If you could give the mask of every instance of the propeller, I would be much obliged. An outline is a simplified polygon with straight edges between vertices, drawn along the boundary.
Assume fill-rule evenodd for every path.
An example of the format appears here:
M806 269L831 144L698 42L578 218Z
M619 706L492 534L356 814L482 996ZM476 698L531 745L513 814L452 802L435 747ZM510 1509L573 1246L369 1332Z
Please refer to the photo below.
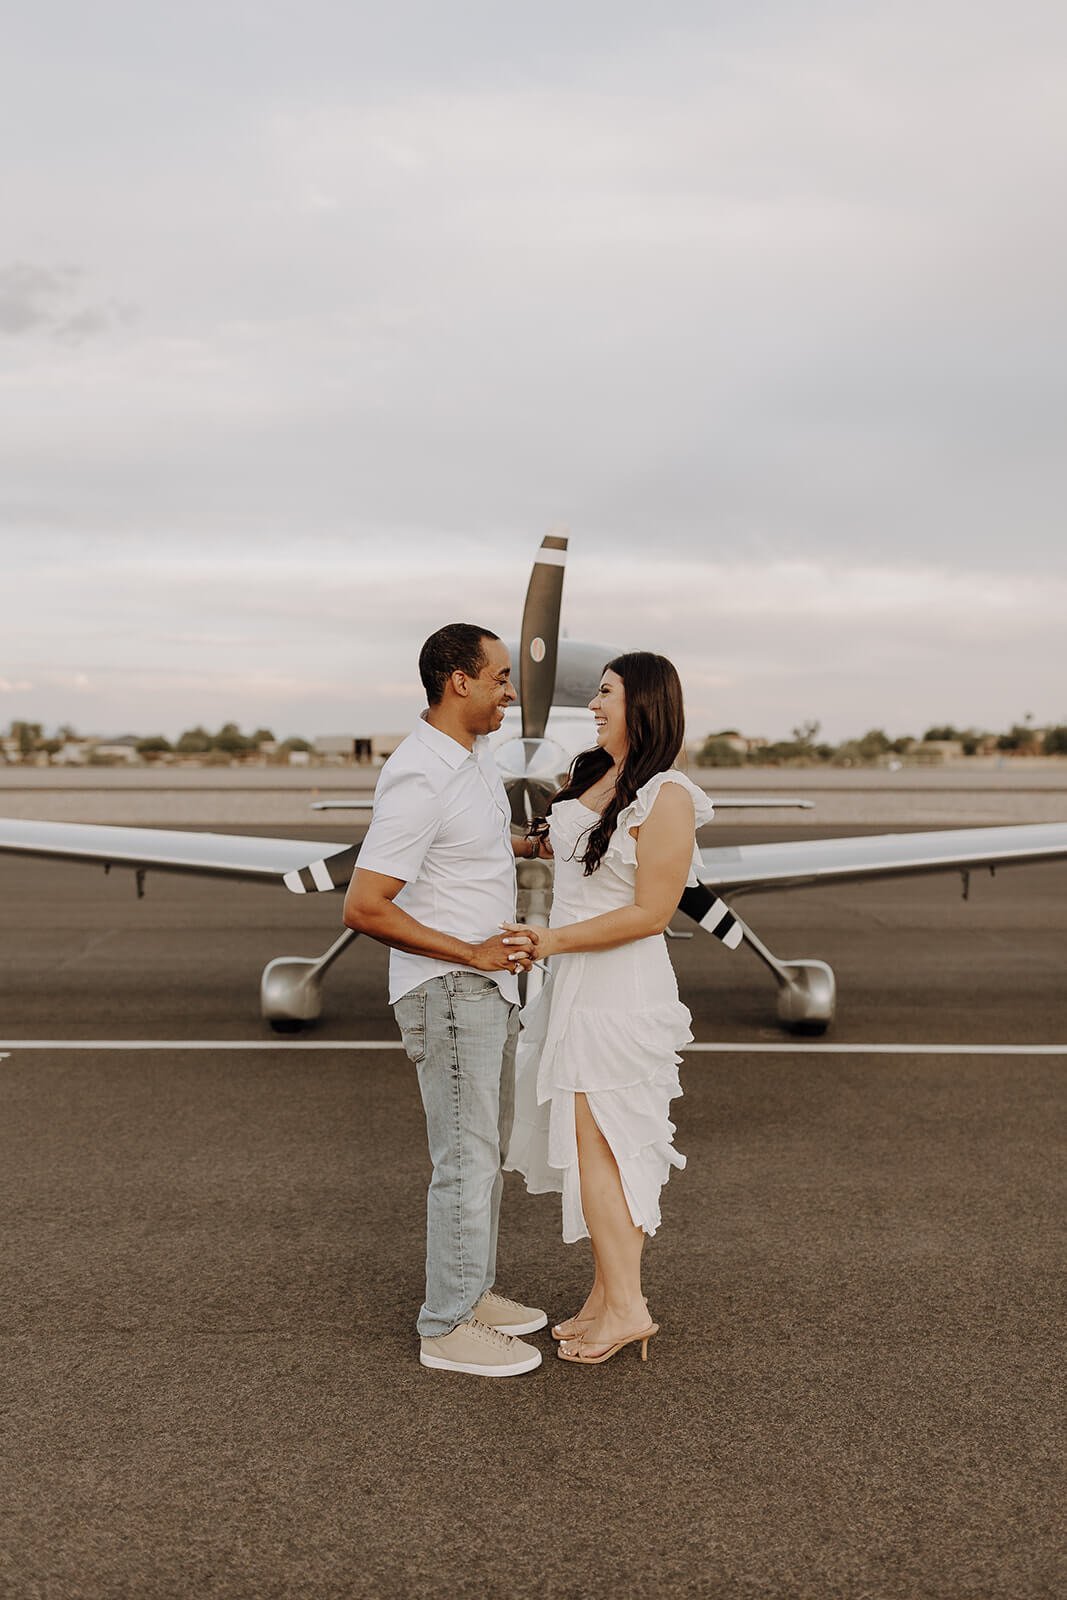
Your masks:
M566 752L544 735L555 689L561 603L568 539L562 535L546 535L533 565L523 613L519 657L519 683L522 735L494 752L504 772L514 822L523 827L530 816L542 810L559 785L559 776L568 766Z
M520 693L523 739L543 739L555 687L561 602L568 541L566 537L549 535L544 538L532 570L523 613L520 648Z

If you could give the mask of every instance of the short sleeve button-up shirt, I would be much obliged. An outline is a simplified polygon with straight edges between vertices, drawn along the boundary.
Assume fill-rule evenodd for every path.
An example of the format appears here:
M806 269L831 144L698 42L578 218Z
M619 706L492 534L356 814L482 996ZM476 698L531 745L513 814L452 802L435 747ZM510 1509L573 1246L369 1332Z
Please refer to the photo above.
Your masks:
M516 880L508 798L486 738L477 738L472 752L422 718L384 765L376 787L373 817L358 858L358 866L405 882L394 902L422 925L477 944L499 932L501 922L514 920ZM391 949L389 967L389 998L391 1004L430 978L463 968L458 963ZM496 980L505 1000L518 1002L518 980L512 971L484 974Z

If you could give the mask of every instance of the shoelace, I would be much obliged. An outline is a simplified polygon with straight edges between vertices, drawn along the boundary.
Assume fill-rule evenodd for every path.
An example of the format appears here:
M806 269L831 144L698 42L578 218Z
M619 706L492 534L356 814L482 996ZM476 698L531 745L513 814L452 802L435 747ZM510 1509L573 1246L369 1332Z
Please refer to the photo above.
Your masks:
M514 1342L511 1336L504 1334L497 1329L473 1319L466 1324L468 1333L473 1337L487 1343L500 1347L508 1347Z
M492 1303L511 1310L520 1312L526 1309L522 1304L491 1290L486 1292L483 1298L488 1300Z

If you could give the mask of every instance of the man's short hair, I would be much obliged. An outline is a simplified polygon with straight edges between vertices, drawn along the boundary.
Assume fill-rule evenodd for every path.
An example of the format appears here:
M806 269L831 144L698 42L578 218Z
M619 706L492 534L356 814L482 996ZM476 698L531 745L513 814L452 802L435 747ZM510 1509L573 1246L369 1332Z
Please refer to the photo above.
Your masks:
M419 654L419 672L430 707L439 704L443 697L447 682L453 672L460 671L472 677L478 676L487 661L482 641L489 640L496 641L500 637L489 629L465 623L454 623L439 629L426 640Z

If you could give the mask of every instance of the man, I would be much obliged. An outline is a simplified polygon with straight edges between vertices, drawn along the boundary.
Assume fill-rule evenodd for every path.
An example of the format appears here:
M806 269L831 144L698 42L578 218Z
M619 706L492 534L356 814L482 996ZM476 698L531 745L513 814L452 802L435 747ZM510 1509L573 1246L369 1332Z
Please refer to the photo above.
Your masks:
M452 624L431 635L422 648L418 666L429 704L415 728L384 766L376 789L374 813L344 905L345 925L390 945L389 991L407 1054L417 1067L433 1170L427 1203L426 1297L418 1318L423 1366L490 1376L515 1375L539 1366L542 1354L518 1336L545 1326L546 1312L498 1296L493 1289L502 1174L499 1166L512 1120L515 1046L518 1032L518 972L530 966L530 940L499 931L515 914L515 855L529 853L530 841L511 837L508 799L485 737L502 725L505 708L516 699L508 652L494 632L468 624Z

